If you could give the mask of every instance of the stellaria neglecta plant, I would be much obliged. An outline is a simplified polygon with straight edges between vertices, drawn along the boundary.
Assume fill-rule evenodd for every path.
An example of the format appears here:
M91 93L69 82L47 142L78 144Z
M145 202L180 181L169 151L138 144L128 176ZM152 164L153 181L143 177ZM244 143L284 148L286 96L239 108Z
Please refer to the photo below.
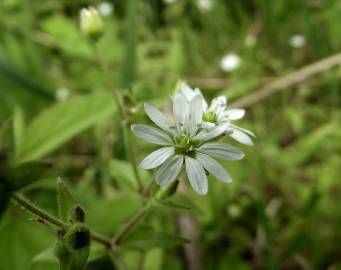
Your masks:
M148 104L144 105L145 110L150 119L158 126L154 127L142 124L134 124L131 128L133 133L139 138L162 147L153 152L143 159L139 166L144 169L151 169L158 168L156 175L156 182L161 186L172 183L179 175L184 166L187 177L191 185L196 192L204 196L208 191L208 182L206 171L221 181L227 183L233 181L228 173L215 159L230 160L241 160L244 156L243 152L231 145L217 141L226 133L233 138L245 144L252 145L252 141L250 136L254 136L252 132L231 124L231 121L244 117L245 111L240 109L227 109L226 102L226 98L221 96L214 99L209 107L199 89L192 90L187 84L182 83L180 89L175 95L173 99L173 112L175 123L172 123L169 118L158 109Z

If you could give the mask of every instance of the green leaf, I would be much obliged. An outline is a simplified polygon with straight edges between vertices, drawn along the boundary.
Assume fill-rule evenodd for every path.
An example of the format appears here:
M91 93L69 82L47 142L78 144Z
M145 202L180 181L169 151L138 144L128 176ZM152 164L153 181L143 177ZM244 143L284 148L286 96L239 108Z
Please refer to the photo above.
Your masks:
M22 109L18 106L17 105L14 109L13 116L13 136L15 148L15 152L17 152L17 150L21 148L22 140L24 132L25 125L24 120L24 115Z
M54 250L53 247L50 247L44 250L33 258L31 264L31 269L34 270L42 270L46 269L53 270L59 270L59 265L58 260L54 254Z
M26 186L33 183L34 182L41 179L45 176L46 176L48 171L51 167L51 165L47 163L41 162L37 162L33 161L35 162L29 162L23 163L17 166L9 168L4 172L4 176L6 179L8 183L10 183L12 191L13 190L17 190Z
M1 183L0 184L0 220L5 211L6 211L10 196L10 192L3 187Z
M115 112L115 103L113 97L109 94L93 94L90 95L74 98L61 103L55 104L40 114L27 128L22 143L22 147L18 149L18 153L15 159L16 163L21 163L26 161L35 160L43 157L63 144L77 134L108 117Z
M126 161L118 160L111 160L109 164L110 175L115 179L121 189L129 190L133 190L135 191L138 189L132 167L130 163ZM144 170L139 170L140 175L143 180L148 178L148 173Z
M73 210L77 207L77 203L73 198L70 193L65 183L61 179L57 179L57 198L58 204L59 218L68 223L71 219L72 214Z
M70 55L90 58L92 55L92 51L84 36L82 35L74 22L66 17L61 15L53 15L55 16L50 16L44 21L42 26L44 30L48 33L53 36L53 40L56 46L60 48L65 52Z
M113 230L117 230L119 225L127 221L132 215L136 213L141 206L141 199L139 195L130 193L125 193L116 193L114 197L106 200L99 200L88 205L86 205L87 213L87 224L96 231L100 232L105 234L113 232Z
M142 251L147 251L156 248L168 248L188 243L188 241L184 238L161 231L157 230L150 226L140 225L137 227L122 240L122 246L131 249Z
M26 270L30 269L31 258L44 249L53 241L52 236L48 230L44 229L33 222L29 222L29 218L32 216L24 211L19 211L15 217L8 211L1 221L0 226L0 233L1 237L0 244L0 270ZM45 269L53 269L47 267Z

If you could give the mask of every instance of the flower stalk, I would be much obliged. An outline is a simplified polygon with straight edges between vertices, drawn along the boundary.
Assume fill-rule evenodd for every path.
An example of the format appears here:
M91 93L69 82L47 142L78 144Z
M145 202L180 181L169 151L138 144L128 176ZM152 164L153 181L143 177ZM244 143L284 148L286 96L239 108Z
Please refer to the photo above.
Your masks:
M110 70L107 64L102 57L99 48L98 43L94 43L94 50L96 55L97 61L106 79L106 88L111 89L118 109L121 120L121 126L123 131L123 135L124 145L127 152L128 157L130 161L139 191L142 192L143 188L142 181L139 173L136 159L134 150L132 148L133 143L131 139L129 121L127 111L124 106L119 95L114 86L114 84L111 78Z

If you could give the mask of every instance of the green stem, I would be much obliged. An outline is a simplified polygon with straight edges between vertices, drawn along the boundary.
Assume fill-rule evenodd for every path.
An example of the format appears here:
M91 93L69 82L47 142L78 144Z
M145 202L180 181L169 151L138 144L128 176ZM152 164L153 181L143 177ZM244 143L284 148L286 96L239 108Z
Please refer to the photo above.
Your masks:
M126 152L127 150L129 160L130 160L134 175L138 188L139 192L143 193L144 188L142 184L142 181L139 173L138 168L137 162L134 149L132 147L134 142L132 141L128 123L127 121L123 130L124 132L124 137L123 139L125 144Z
M140 175L139 175L137 163L134 151L132 147L133 143L131 139L131 135L130 134L128 116L124 107L122 103L119 95L114 86L114 84L111 78L110 70L107 64L103 59L101 55L98 43L94 44L94 48L97 60L106 78L106 83L108 88L112 90L116 104L118 108L121 119L121 128L122 126L124 136L123 137L125 148L128 154L128 157L131 162L132 169L138 186L139 191L141 192L143 191L143 187Z
M115 245L119 245L122 240L138 222L143 218L154 205L154 199L151 200L133 216L117 234L112 240L112 243L115 247Z
M30 212L36 215L45 221L58 227L62 228L66 228L69 226L61 220L50 214L36 205L25 198L21 195L17 194L13 194L12 197L13 201L14 201L18 204L23 207ZM111 240L102 235L95 232L91 232L91 235L93 240L102 244L108 247L112 246Z

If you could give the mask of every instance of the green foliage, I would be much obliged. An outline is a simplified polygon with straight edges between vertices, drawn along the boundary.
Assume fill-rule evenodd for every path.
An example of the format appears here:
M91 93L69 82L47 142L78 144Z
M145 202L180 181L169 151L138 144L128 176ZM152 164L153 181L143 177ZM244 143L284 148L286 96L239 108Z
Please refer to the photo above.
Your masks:
M103 18L105 33L98 41L99 56L79 28L79 10L90 5L96 6L102 1L38 1L0 0L0 249L0 270L56 270L61 268L55 253L54 241L64 269L83 269L87 260L86 270L119 269L119 265L103 245L92 240L89 247L89 229L113 238L150 198L139 193L133 168L124 147L124 134L112 90L130 99L125 103L128 123L147 122L143 112L143 103L148 102L167 112L169 108L169 99L178 80L186 80L191 86L200 88L209 99L224 94L232 102L256 91L279 77L341 51L340 1L251 0L239 1L212 0L211 9L201 8L198 0L182 1L150 0L108 1L114 4L113 13ZM206 269L340 269L341 214L339 210L340 200L341 136L340 85L341 69L337 67L320 75L305 79L297 86L286 89L250 106L242 125L256 133L255 147L242 149L246 155L243 161L222 163L234 180L228 186L209 178L209 194L203 198L186 190L187 182L181 181L173 197L158 202L140 224L127 234L115 251L127 269L176 270L188 268L182 247L193 242L192 235L183 235L178 223L179 215L190 215L196 222L191 232L198 235L196 249L200 251L202 263ZM67 223L68 227L61 231L10 203L12 193L22 191L33 202ZM241 59L240 67L232 71L224 71L220 66L221 58L228 53L236 53ZM153 196L161 190L156 184L148 186L155 176L153 171L138 170L145 188ZM153 148L133 139L132 146L138 163ZM303 47L291 46L291 38L298 34L306 38ZM55 178L45 178L51 174L66 180L58 183L56 200ZM55 99L62 88L67 93L63 100ZM97 57L101 57L107 73L102 70Z
M87 128L101 121L111 115L115 112L115 104L112 97L106 94L95 94L87 96L79 97L51 106L49 109L43 112L38 116L33 121L26 129L24 138L22 140L22 148L17 149L17 155L15 159L15 163L21 163L25 161L33 160L41 158L57 148L75 135Z
M147 251L152 250L156 248L169 248L178 246L190 242L184 238L161 231L149 226L140 225L139 227L135 229L124 239L122 243L126 248L141 251Z

